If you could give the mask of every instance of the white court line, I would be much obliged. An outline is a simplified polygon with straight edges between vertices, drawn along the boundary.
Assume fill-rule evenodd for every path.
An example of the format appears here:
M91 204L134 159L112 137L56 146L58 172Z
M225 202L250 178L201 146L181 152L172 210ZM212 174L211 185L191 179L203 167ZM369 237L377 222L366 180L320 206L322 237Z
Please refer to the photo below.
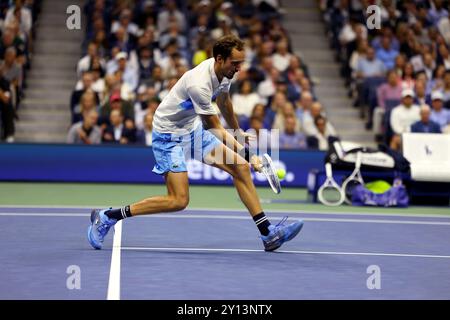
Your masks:
M393 253L385 253L363 252L343 252L321 251L311 251L289 250L277 250L276 253L304 254L334 255L343 255L366 256L379 256L402 257L431 258L450 259L450 256L444 255L413 254ZM240 249L218 248L195 248L169 247L165 248L161 247L122 247L122 250L139 251L169 251L174 252L178 251L191 252L261 252L261 253L265 252L264 250L250 249Z
M302 218L303 221L326 222L360 223L396 224L432 225L450 226L450 222L434 221L399 220L368 219L324 218ZM176 214L177 215L163 213L159 214L142 216L137 217L140 219L156 218L161 219L169 218L174 219L212 219L235 220L249 220L249 216L214 215ZM86 217L90 214L72 213L24 213L2 212L0 216L22 216L45 217Z
M450 215L444 214L422 214L418 213L396 212L347 212L323 211L301 210L301 208L297 210L279 209L266 210L267 212L276 214L279 213L302 214L311 214L344 215L359 215L382 216L414 217L435 218L450 218ZM89 205L83 206L61 205L28 205L15 204L11 205L0 205L0 208L30 208L45 209L49 208L74 209L88 209L106 207L106 205ZM217 208L204 208L188 207L186 211L208 211L206 212L223 211L245 213L249 213L243 209ZM432 207L424 207L424 212ZM381 210L387 210L384 208L378 208Z
M107 297L107 300L120 300L120 292L121 258L121 248L122 226L122 219L115 224L114 229L113 249L112 250L111 262L109 278Z

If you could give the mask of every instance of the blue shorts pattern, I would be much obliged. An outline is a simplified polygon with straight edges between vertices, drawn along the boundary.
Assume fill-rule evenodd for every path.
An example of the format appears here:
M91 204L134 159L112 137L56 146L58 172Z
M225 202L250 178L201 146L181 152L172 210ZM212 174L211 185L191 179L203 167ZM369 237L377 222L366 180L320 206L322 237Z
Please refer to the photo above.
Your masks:
M217 145L222 143L211 133L199 126L199 127L190 133L183 135L179 135L168 133L160 133L156 131L152 131L152 147L156 163L152 171L160 175L163 175L168 172L187 172L186 161L188 159L195 159L199 161L202 161L204 157L212 151Z

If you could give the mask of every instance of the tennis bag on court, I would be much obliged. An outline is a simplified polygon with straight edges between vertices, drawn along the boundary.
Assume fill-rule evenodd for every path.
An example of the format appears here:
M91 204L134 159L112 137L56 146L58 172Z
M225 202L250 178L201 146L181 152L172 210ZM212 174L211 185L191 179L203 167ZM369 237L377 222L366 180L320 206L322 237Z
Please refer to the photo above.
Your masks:
M406 188L400 181L396 181L394 185L386 191L382 193L376 193L368 189L363 185L359 185L354 188L352 195L352 205L357 206L366 206L389 207L408 207L409 203L409 197Z
M361 152L361 169L365 171L393 171L408 172L410 167L408 161L400 154L381 145L379 149L367 148L352 142L336 141L331 145L324 162L329 162L333 165L333 170L352 170L355 168L356 156L357 152Z

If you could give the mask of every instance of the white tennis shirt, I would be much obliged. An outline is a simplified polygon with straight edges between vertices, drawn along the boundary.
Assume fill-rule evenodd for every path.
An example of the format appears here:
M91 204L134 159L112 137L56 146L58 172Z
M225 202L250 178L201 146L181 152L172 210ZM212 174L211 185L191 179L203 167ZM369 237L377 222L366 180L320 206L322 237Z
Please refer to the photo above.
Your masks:
M186 72L177 82L166 97L162 100L155 113L153 121L153 129L161 133L166 133L179 134L191 132L197 128L201 123L200 115L205 115L218 114L210 102L214 101L220 92L228 92L231 85L231 79L224 77L220 84L214 70L214 57L204 61L194 68Z

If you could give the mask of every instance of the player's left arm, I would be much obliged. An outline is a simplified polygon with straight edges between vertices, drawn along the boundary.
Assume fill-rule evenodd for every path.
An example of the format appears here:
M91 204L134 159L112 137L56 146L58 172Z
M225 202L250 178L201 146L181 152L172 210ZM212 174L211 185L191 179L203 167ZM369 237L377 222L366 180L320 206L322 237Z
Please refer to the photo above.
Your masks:
M236 130L240 129L239 123L233 109L231 98L229 93L227 92L221 92L217 97L216 101L219 108L225 120L230 127L231 128Z
M238 121L233 109L233 107L229 92L224 92L219 93L217 97L216 102L223 116L229 127L235 130L235 135L237 140L241 143L248 143L250 140L256 138L250 134L245 132L241 129Z
M235 130L235 137L239 145L242 143L248 142L248 140L254 138L253 136L245 132L240 128L239 123L233 109L233 107L229 92L221 92L217 97L216 102L225 120L230 127ZM238 150L236 151L242 155L244 152L244 158L250 163L251 163L255 170L260 171L261 166L261 162L259 158L256 154L250 153L248 148L244 146L244 150Z

